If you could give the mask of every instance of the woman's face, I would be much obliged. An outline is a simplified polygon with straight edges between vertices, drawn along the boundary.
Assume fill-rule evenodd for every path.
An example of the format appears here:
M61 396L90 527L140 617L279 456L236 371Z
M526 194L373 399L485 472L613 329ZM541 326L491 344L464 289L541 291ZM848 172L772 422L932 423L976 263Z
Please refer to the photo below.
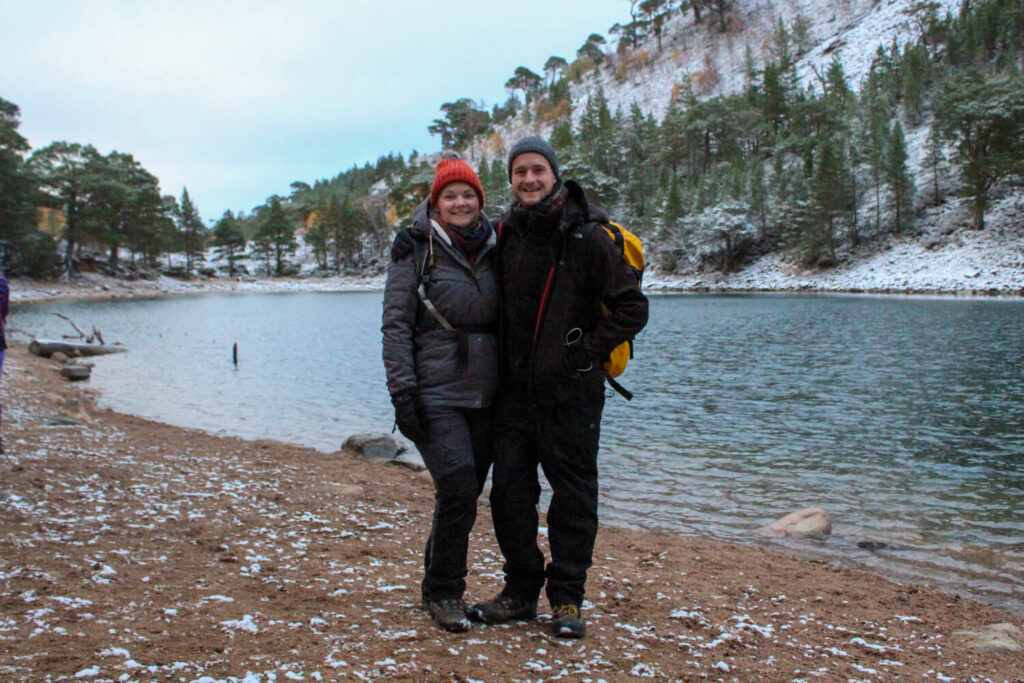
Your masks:
M460 228L466 228L474 224L480 212L480 201L473 187L463 182L453 182L443 188L437 200L437 206L438 218L442 224Z

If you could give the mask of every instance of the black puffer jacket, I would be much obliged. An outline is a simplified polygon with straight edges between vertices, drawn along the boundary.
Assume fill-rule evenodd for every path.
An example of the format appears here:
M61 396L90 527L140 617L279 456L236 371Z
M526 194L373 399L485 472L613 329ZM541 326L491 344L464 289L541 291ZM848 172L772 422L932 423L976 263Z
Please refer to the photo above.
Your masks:
M602 207L589 203L578 183L566 181L567 198L557 225L547 229L551 242L541 250L529 231L545 229L528 211L509 211L503 218L498 260L502 287L502 327L505 386L517 391L527 391L537 405L553 405L603 393L603 363L615 347L639 333L648 320L648 303L632 270L601 224L610 220ZM576 327L583 332L582 342L595 370L584 374L573 373L565 360L567 333ZM547 276L552 265L550 289L539 322L536 317ZM611 313L602 315L602 303Z
M498 298L496 274L493 265L494 233L477 254L473 266L459 249L453 246L447 233L430 219L428 202L424 201L414 212L412 226L396 239L385 287L382 322L384 360L389 392L393 395L413 391L425 402L438 406L477 408L490 406L498 381L497 325L498 317ZM433 249L434 260L426 295L444 318L456 329L450 332L437 324L420 302L414 253L409 237L421 241L426 249Z

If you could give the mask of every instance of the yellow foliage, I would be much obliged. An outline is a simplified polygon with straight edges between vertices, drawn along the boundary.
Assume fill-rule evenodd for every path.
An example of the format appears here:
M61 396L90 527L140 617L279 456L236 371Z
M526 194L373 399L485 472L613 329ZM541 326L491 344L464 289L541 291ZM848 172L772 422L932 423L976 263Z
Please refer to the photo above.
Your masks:
M620 81L624 81L630 73L640 70L649 66L651 60L650 55L644 50L639 49L630 51L620 52L618 64L616 68L615 75L616 79Z
M506 148L506 142L502 134L497 131L493 131L482 146L489 156L493 156L498 154Z
M571 102L568 98L562 98L555 106L551 113L551 121L555 121L570 115L572 107Z
M66 219L64 212L60 209L48 207L39 207L39 220L37 226L39 230L56 238L59 238L63 230Z
M395 225L399 220L397 209L394 204L389 203L387 207L386 214L386 220L388 225Z
M567 80L574 82L581 82L584 76L597 68L598 64L591 58L585 57L574 60L569 66L565 73Z

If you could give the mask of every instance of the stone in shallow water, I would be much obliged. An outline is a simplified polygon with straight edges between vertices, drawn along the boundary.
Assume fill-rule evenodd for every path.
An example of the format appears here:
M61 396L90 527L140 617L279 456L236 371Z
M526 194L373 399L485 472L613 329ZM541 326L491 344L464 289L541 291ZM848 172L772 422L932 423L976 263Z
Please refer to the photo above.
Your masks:
M818 507L807 507L780 518L771 524L760 529L761 534L775 536L798 536L821 537L831 535L831 521L827 512Z

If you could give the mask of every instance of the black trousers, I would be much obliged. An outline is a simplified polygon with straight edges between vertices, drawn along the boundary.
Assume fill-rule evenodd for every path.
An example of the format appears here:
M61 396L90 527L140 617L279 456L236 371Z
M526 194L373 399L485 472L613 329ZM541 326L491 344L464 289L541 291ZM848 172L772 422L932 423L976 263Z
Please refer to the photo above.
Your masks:
M500 395L494 410L494 469L490 496L496 536L505 559L505 591L521 599L535 600L546 583L547 596L552 605L583 602L587 570L591 565L598 524L598 478L597 457L604 398L603 393L582 401L541 408L532 405L525 394L514 392ZM538 464L553 491L547 517L551 559L545 569L544 557L537 544L538 522L537 504L540 496Z
M416 444L433 479L435 487L435 502L431 530L425 549L422 597L429 600L462 598L465 588L469 536L475 522L478 498L482 490L491 464L490 409L477 409L425 406L428 423L428 441Z

